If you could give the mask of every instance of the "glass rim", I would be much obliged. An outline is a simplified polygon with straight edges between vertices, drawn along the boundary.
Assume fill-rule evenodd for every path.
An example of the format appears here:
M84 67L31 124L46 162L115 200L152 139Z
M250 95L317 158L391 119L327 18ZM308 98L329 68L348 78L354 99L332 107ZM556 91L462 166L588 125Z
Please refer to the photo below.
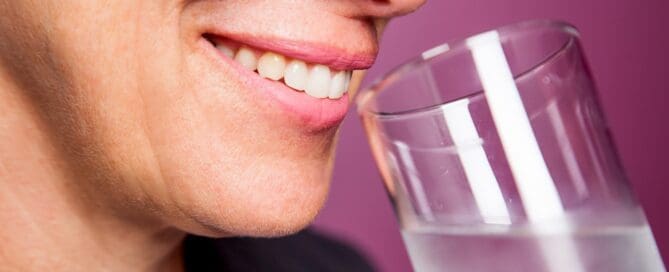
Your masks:
M375 98L384 87L391 84L395 81L400 78L412 68L429 62L435 58L447 54L455 54L470 47L466 42L470 38L497 31L501 38L512 36L521 30L540 31L553 29L568 34L571 38L565 43L569 43L580 36L578 29L571 24L561 20L543 19L536 19L521 21L494 28L448 42L445 42L423 51L418 55L407 60L396 66L389 71L377 77L366 87L359 92L355 99L358 115L370 114L378 118L385 118L402 117L407 115L411 115L417 111L435 108L458 101L462 99L480 93L478 92L461 97L447 100L442 103L414 109L396 112L387 112L372 110L368 103ZM563 47L555 52L549 54L547 58L540 61L535 65L520 73L520 76L524 75L533 70L540 64L550 60L556 54L566 49Z

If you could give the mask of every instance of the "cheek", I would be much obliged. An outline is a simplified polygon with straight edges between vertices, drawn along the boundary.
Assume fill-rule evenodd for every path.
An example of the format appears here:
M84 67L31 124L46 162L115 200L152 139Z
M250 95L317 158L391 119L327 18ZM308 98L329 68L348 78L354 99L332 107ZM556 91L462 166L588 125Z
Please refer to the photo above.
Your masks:
M54 131L53 139L63 140L65 149L73 155L67 159L83 174L82 180L96 180L82 185L96 199L102 199L123 213L133 212L159 216L160 220L188 231L207 235L240 234L269 236L294 232L310 222L322 205L328 191L334 143L335 130L309 135L257 114L257 104L240 94L247 91L242 84L224 74L212 71L211 63L196 53L178 32L179 28L164 21L179 21L165 16L140 16L137 8L127 6L116 10L123 11L123 16L86 11L80 16L69 15L53 22L51 36L38 39L54 42L48 45L50 57L25 61L25 71L31 72L25 82L38 82L33 90ZM72 29L73 21L64 20L69 16L85 22ZM104 35L95 35L100 29L104 29ZM21 52L26 56L37 56L28 52ZM210 99L213 94L223 99ZM35 64L43 64L40 70Z

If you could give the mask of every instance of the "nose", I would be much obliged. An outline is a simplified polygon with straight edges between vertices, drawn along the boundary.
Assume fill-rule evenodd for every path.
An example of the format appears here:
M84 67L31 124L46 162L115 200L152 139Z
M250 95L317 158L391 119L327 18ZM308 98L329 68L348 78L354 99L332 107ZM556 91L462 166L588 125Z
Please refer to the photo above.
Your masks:
M388 18L403 15L411 12L417 9L427 1L425 0L345 0L355 7L354 9L348 9L349 15L382 18Z

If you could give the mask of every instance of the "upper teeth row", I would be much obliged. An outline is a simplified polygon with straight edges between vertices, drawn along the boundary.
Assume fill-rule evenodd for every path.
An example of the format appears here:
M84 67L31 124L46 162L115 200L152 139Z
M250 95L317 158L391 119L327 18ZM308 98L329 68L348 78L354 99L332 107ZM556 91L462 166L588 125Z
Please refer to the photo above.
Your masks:
M232 45L220 43L215 47L230 58L233 59L247 69L257 72L262 77L277 81L283 79L286 85L298 91L305 91L308 95L318 98L327 98L336 99L342 97L347 90L351 77L352 71L340 71L332 70L327 66L319 64L308 64L303 61L296 59L290 59L280 54L272 52L259 52L249 47L243 46L236 48Z

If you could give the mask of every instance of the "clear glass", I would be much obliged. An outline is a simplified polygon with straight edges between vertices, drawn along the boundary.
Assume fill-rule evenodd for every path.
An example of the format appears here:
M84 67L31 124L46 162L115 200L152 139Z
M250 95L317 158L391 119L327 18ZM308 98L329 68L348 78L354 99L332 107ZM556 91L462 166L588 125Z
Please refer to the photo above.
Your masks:
M391 72L360 94L357 103L375 159L395 208L413 266L416 271L577 272L621 272L666 271L644 215L633 195L620 165L597 101L594 84L583 54L576 29L568 24L550 21L532 21L520 23L479 34L461 41L436 47Z

